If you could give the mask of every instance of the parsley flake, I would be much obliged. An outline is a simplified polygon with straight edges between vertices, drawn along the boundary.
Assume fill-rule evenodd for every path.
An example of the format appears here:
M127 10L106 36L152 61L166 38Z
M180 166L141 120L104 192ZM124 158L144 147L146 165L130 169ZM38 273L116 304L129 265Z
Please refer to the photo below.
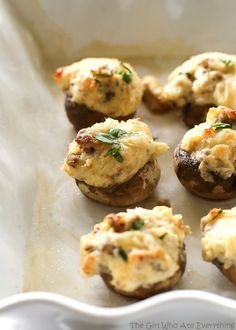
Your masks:
M128 84L132 82L132 77L130 73L128 72L124 72L126 71L122 72L121 71L122 79Z
M228 123L227 123L215 122L217 123L213 123L212 126L216 132L217 131L223 129L232 128L232 124Z
M213 219L210 219L211 222L215 220L219 215L223 213L223 210L221 209L219 209L217 213L211 218Z
M119 145L114 147L110 149L109 149L105 155L105 157L109 156L113 157L119 162L123 162L123 157L120 153L120 151L119 151L121 147L119 146L121 145Z
M124 67L128 72L132 74L132 71L127 67L129 66L126 66L124 62L120 62L120 65Z
M127 133L126 131L118 128L114 128L110 130L109 133L111 135L116 138L118 138Z
M110 156L115 158L118 162L122 162L123 160L123 158L120 152L121 147L119 139L124 135L127 134L132 134L129 132L125 132L127 131L117 128L113 128L107 133L97 133L94 137L94 139L98 141L103 143L108 144L114 145L111 149L110 148L104 156L106 156L104 157Z
M121 75L123 80L128 84L132 82L132 72L129 67L122 62L120 62L120 65L126 70L124 71L116 72Z
M136 220L132 222L132 229L135 230L140 230L144 225L144 221L142 220Z
M158 237L160 238L158 239L162 240L166 237L167 233L166 231L165 233L164 233Z
M111 70L110 72L96 72L95 70L91 70L94 80L99 83L102 82L97 78L109 78L113 76L115 74L121 75L122 79L128 84L132 82L132 73L131 69L122 62L120 62L120 65L126 70L122 71L115 71Z
M127 132L121 129L117 128L113 128L107 133L97 133L94 137L94 139L98 141L103 143L110 144L119 143L118 139L123 135L128 133Z
M223 62L226 66L232 65L230 64L233 64L232 60L230 59L220 59L222 63Z
M126 262L128 261L128 256L124 249L120 248L119 247L118 253L121 258Z
M93 71L93 75L96 79L97 77L100 78L98 77L103 78L109 78L113 76L113 72L112 71L109 73L102 73Z
M108 133L97 133L94 137L94 139L100 142L107 144L114 144L116 141L117 140L116 137L113 136Z

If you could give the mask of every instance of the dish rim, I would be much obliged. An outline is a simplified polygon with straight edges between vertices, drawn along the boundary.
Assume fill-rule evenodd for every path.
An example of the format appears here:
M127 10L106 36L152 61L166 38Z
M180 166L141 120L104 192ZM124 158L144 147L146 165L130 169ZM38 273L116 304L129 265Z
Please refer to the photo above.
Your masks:
M121 316L124 317L129 318L155 306L162 305L172 302L188 301L193 303L206 302L217 307L227 308L227 311L231 311L236 312L236 300L220 296L220 295L200 290L177 290L169 292L163 293L144 300L135 302L125 306L113 307L101 307L78 301L60 294L41 291L37 292L21 293L4 298L0 302L0 314L9 311L10 309L24 306L35 303L51 304L59 308L63 308L68 311L80 314L84 318L92 320L91 319L111 321L118 320Z

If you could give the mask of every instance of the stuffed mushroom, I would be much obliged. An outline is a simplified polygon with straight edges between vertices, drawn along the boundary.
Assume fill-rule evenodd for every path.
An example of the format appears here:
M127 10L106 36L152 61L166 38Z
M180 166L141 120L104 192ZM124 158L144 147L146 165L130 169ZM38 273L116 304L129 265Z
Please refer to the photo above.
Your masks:
M226 210L219 208L212 209L206 216L201 219L201 229L203 236L201 244L202 244L202 254L204 261L211 262L216 265L221 272L231 281L236 284L236 217L236 207Z
M181 142L177 147L175 151L174 157L176 174L183 186L191 192L203 198L215 200L222 200L236 197L236 111L222 106L210 109L207 115L206 122L198 125L188 131L184 136Z
M104 121L93 126L79 131L75 140L70 144L69 151L64 163L63 167L67 174L73 177L82 193L88 197L97 201L110 205L119 206L130 205L143 200L149 196L155 188L159 180L160 174L160 169L157 161L157 157L168 150L168 145L154 141L149 127L138 119L132 119L122 122L109 118Z
M132 117L141 101L143 93L143 85L138 75L135 71L129 64L113 58L87 58L68 66L57 69L54 75L55 80L59 86L66 94L65 107L68 118L76 130L90 126L98 122L104 121L106 117L110 117L120 120L125 120Z
M186 262L185 243L184 245L185 234L190 232L190 228L184 224L183 220L181 215L173 215L172 209L165 206L159 206L149 210L142 208L128 209L127 212L113 213L106 216L102 223L95 225L94 230L81 238L81 270L83 275L92 276L99 273L109 288L120 294L130 297L141 299L148 297L161 292L169 290L178 283L184 272Z
M163 88L158 80L151 76L144 77L144 101L151 110L155 112L165 111L169 109L178 109L182 111L183 119L186 124L190 127L205 121L207 113L210 107L222 105L233 108L236 108L236 95L235 91L236 77L236 56L217 52L205 53L198 55L192 57L179 66L169 75L167 83Z

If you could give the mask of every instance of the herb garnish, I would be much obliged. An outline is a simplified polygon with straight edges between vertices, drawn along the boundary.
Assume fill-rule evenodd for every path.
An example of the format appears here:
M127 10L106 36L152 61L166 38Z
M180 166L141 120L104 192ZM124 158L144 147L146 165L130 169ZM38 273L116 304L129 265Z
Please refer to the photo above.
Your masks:
M120 65L124 67L123 68L127 71L122 71L118 73L121 74L123 80L128 84L132 82L132 71L122 62L120 62Z
M139 219L132 222L132 229L135 230L140 230L144 225L144 221Z
M116 138L118 138L125 134L126 134L128 133L124 130L118 128L114 128L110 130L109 133L111 135L115 137Z
M126 262L128 261L128 256L124 249L120 248L119 247L118 253L122 259Z
M109 78L113 76L113 72L111 70L110 73L107 73L103 72L105 73L99 72L94 71L96 70L91 70L93 77L94 80L98 83L102 82L97 78Z
M230 59L220 59L222 63L223 62L226 66L232 65L230 64L233 64L232 60Z
M101 81L95 77L93 77L93 78L95 82L100 83Z
M113 136L108 133L99 133L94 136L94 139L100 142L108 144L112 144L116 143L117 139L117 138Z
M124 130L117 128L113 128L107 133L97 133L94 137L94 139L100 142L107 144L112 144L115 146L110 149L109 149L105 155L105 157L110 156L115 158L118 162L122 162L123 160L123 158L120 152L121 147L119 139L124 135L129 133Z
M167 233L166 231L165 233L164 233L158 237L160 238L158 239L162 240L166 237Z
M124 72L126 71L122 72L121 71L122 78L125 82L129 84L130 83L132 82L132 78L130 73L128 72Z
M132 73L132 71L124 64L125 63L121 61L120 64L122 66L130 73Z
M95 76L100 77L108 78L112 76L113 76L113 72L112 71L109 73L101 73L97 72L93 73Z
M100 82L101 81L97 78L109 78L113 76L115 74L121 75L122 79L128 84L132 82L132 71L122 62L120 62L120 65L126 70L119 71L115 71L111 70L109 73L97 72L95 70L91 70L93 77L96 82Z
M217 213L211 218L213 219L210 219L211 222L216 219L219 215L223 213L223 210L221 209L219 209Z
M109 144L115 144L115 143L119 144L119 143L118 139L123 135L128 133L124 130L117 128L113 128L107 133L97 133L94 137L97 141Z
M212 126L215 130L216 131L221 130L219 129L223 129L232 128L232 124L228 123L227 123L215 122L217 123L213 123Z
M108 150L104 157L110 156L115 158L118 162L123 162L123 157L120 153L119 151L121 147L120 146L120 145L117 146L112 148Z

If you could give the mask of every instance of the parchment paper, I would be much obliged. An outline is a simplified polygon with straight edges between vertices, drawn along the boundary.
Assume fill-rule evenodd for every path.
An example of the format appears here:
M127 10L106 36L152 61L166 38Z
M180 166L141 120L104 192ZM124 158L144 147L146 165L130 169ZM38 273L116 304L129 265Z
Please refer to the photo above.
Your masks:
M69 143L76 135L67 120L64 111L64 97L54 84L47 66L31 34L18 21L9 9L2 5L2 23L4 27L0 33L0 80L1 84L0 97L0 204L1 219L0 226L1 237L0 244L0 298L17 292L38 290L56 292L91 304L103 306L117 306L133 302L109 291L98 276L90 279L81 278L79 268L79 242L80 236L92 230L94 224L101 221L105 214L122 210L102 205L85 198L76 187L75 182L60 170ZM226 280L214 266L201 260L199 221L212 207L230 208L235 205L235 200L224 202L209 202L193 196L186 191L177 180L173 167L173 150L187 129L177 114L171 113L159 116L151 114L142 104L138 110L137 115L150 125L154 136L169 144L171 148L169 152L160 158L162 173L160 182L153 196L138 205L151 208L160 203L159 199L168 199L175 213L182 213L186 223L191 226L193 233L187 240L187 268L183 278L175 289L196 289L214 292L224 296L236 298L236 288ZM158 58L133 58L126 59L143 75L149 73L156 74L164 81L167 75L181 60L173 58L169 61Z

